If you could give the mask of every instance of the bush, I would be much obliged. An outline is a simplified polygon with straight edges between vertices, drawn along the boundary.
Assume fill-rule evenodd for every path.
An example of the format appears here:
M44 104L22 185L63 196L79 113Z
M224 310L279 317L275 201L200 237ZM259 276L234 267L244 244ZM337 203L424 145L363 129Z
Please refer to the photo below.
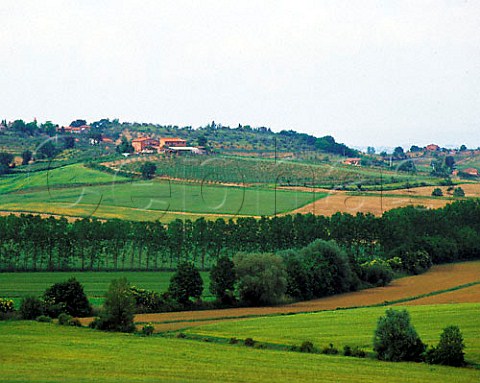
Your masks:
M218 259L218 263L211 269L210 276L210 292L221 302L225 304L232 304L234 301L234 292L236 279L235 266L232 260L224 256Z
M234 337L233 337L229 339L229 344L238 344L238 339Z
M331 342L330 344L322 349L322 354L332 355L336 355L340 352L337 351L339 350L335 348Z
M58 324L61 325L70 325L70 323L73 319L74 318L70 315L65 313L61 313L58 317Z
M345 345L344 347L343 354L345 356L356 357L361 358L365 358L366 356L366 352L357 346L352 349L349 345Z
M443 193L441 189L440 188L436 188L432 191L431 195L433 196L437 196L439 197L443 196Z
M172 276L168 290L168 292L173 299L182 304L188 304L191 298L200 299L203 291L203 281L199 272L192 263L185 262L179 264L176 273Z
M458 326L449 326L444 329L438 345L428 350L426 357L426 361L431 364L439 364L459 367L465 365L464 354L463 349L464 351L465 346L463 342L463 337Z
M252 347L254 346L256 342L251 338L249 337L244 340L244 345L248 347Z
M44 300L47 306L55 306L55 309L46 309L54 314L56 310L61 306L58 305L64 305L64 310L67 314L78 317L83 317L91 315L92 309L84 292L83 286L74 278L71 278L64 282L56 283L46 290L44 294Z
M145 336L149 336L153 334L154 330L154 327L150 322L142 327L142 334Z
M36 318L36 321L45 323L49 323L52 322L52 318L48 316L44 315L41 315Z
M40 316L44 314L44 304L39 298L32 296L27 296L22 299L20 307L20 315L22 319L29 320L33 320Z
M464 197L465 195L465 194L464 190L460 187L456 188L455 188L453 192L453 196L456 197Z
M14 304L13 300L5 298L0 298L0 313L9 313L14 311Z
M419 337L416 331L410 322L409 314L406 310L400 311L392 309L388 309L385 316L379 318L376 330L374 336L374 350L377 354L378 359L388 361L421 361L423 352L425 351L425 346Z
M301 352L308 353L313 353L317 352L317 350L314 345L311 341L304 341L300 346L298 350Z
M270 253L237 253L234 259L235 267L238 278L238 289L241 300L249 305L268 305L278 302L283 297L286 290L286 273L282 258Z
M158 312L162 311L162 309L164 302L161 296L157 292L138 288L136 286L132 286L130 289L135 300L136 310L137 313L149 313Z
M95 327L99 329L107 331L130 332L135 331L134 319L135 309L135 300L127 280L124 278L116 280L112 280L108 291L105 298L104 309L96 323Z
M390 266L387 262L381 260L375 259L371 261L363 263L360 267L360 279L374 286L385 286L389 284L393 278L393 272Z

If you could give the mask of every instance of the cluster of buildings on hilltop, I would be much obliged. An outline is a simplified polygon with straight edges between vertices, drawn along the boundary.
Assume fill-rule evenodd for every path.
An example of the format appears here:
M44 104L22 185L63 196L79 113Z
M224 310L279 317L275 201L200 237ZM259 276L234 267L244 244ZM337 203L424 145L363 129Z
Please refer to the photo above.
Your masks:
M187 146L186 140L179 138L163 138L157 139L149 137L139 137L132 140L132 145L134 149L135 153L182 153L205 154L204 148L200 147L195 147Z

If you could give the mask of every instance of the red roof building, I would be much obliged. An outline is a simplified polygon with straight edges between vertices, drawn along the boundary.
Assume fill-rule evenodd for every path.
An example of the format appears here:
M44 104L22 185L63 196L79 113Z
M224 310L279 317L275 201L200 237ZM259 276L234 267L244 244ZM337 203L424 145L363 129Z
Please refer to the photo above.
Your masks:
M434 144L429 144L431 145L428 145L424 148L428 151L436 151L440 150L440 147L438 145Z
M186 145L186 140L178 138L160 138L160 142L159 145L160 149L164 148L173 147L185 147Z
M140 137L132 140L132 145L135 151L135 152L139 153L144 151L148 148L151 148L156 150L158 149L159 141L155 139L148 137Z

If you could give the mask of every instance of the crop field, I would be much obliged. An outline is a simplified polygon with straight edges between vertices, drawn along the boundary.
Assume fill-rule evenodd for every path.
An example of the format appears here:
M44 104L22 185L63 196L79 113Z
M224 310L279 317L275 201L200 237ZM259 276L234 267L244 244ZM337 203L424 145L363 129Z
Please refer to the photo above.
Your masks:
M71 277L74 277L83 284L86 295L93 304L98 304L103 301L103 297L109 286L111 280L125 277L131 285L161 293L165 292L168 288L169 282L173 272L164 271L160 272L113 272L36 272L0 273L0 297L12 298L18 303L22 297L30 295L37 296L41 296L48 287L55 283L65 281ZM204 288L203 299L213 299L209 291L209 272L201 272L201 276L204 282Z
M102 218L119 218L144 220L151 219L161 219L168 214L197 214L266 216L290 211L311 202L315 198L320 198L326 194L244 187L232 187L170 182L162 180L144 181L113 183L106 185L98 185L63 187L51 187L40 190L23 190L2 195L0 210L27 211L75 216L94 216Z
M217 157L172 157L168 158L157 156L147 158L142 157L119 160L109 164L113 168L135 172L139 171L140 165L144 160L154 161L157 167L157 174L168 178L243 184L267 184L274 185L319 186L334 188L345 186L356 187L359 183L365 187L383 184L396 184L400 188L402 183L419 183L423 182L435 184L439 181L425 175L412 175L394 170L383 170L381 175L378 169L346 165L342 163L344 158L335 158L330 161L317 164L312 164L286 160L279 160L254 158L221 156Z
M256 316L274 315L321 311L326 310L334 310L338 308L349 308L384 304L390 302L414 300L425 295L441 295L452 289L473 283L480 282L480 261L434 266L424 274L394 280L389 286L367 289L308 301L304 301L286 305L263 307L231 308L232 309L193 311L136 315L136 323L145 323L150 322L155 323L156 330L161 332L197 326L201 325L203 321L219 321L229 319ZM83 322L88 323L89 319Z
M243 339L249 337L262 342L285 345L298 345L307 340L312 342L319 347L326 346L331 343L341 350L346 345L359 347L372 352L372 338L379 317L385 314L386 307L375 307L346 310L327 311L319 313L302 314L257 318L213 324L187 330L186 333L202 336L208 336L228 339L232 337ZM480 304L458 304L454 305L439 305L413 306L408 308L412 323L423 341L428 344L436 344L444 327L454 324L459 326L463 334L466 347L466 360L475 364L480 364L480 324L472 318L480 318Z
M0 374L3 382L36 381L61 382L113 382L134 380L139 382L166 381L226 382L233 381L256 382L276 382L280 381L309 382L315 381L330 382L378 382L380 376L388 376L388 382L477 382L480 375L478 370L453 368L412 363L386 363L373 360L268 350L249 349L245 347L157 337L141 337L133 335L103 333L88 329L82 329L35 322L0 322L0 343L9 346L0 348Z

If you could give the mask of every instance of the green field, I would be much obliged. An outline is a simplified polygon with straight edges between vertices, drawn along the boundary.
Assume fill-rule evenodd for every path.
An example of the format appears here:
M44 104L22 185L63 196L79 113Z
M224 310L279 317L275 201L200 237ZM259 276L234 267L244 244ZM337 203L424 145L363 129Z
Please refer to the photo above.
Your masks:
M34 381L39 382L125 382L129 381L148 382L168 381L225 382L311 382L315 381L330 382L377 382L388 377L388 382L477 382L480 376L479 370L460 369L412 363L386 363L373 360L266 350L247 349L243 346L233 346L158 337L147 338L131 335L103 333L88 329L83 329L31 322L0 322L0 343L9 347L0 347L0 374L2 382Z
M190 334L226 338L236 337L242 339L249 337L262 342L285 345L299 345L304 341L311 341L320 348L332 343L341 351L345 345L358 346L371 351L373 334L379 317L385 314L385 307L376 307L345 310L328 311L316 313L266 317L235 321L222 322L217 324L207 325L186 330ZM432 345L437 343L443 328L449 325L458 325L464 336L466 347L466 359L470 362L480 366L480 324L476 318L480 318L480 304L457 304L453 305L412 306L407 308L411 316L412 323L424 342Z
M23 191L31 189L36 189L45 190L54 187L71 187L84 184L87 185L103 183L122 182L128 180L126 177L118 176L87 168L80 164L75 164L44 171L30 172L26 171L23 173L7 175L0 177L0 194L10 193L16 191Z
M256 188L219 186L170 182L163 180L152 180L154 181L111 182L107 185L98 185L59 187L51 185L40 190L20 190L2 195L0 210L9 210L43 212L53 214L64 214L74 216L92 216L108 218L145 219L159 219L170 212L204 214L250 215L254 216L269 215L291 211L324 196L326 194ZM106 178L112 180L111 175L105 175ZM40 185L41 180L37 180L35 185ZM64 181L58 175L58 182Z
M65 281L71 277L75 277L84 287L85 292L92 304L99 304L103 301L103 297L109 286L111 280L126 277L130 284L138 287L163 293L168 289L169 281L174 272L48 272L26 273L20 272L18 273L0 273L0 297L15 299L14 300L17 306L22 297L30 295L41 296L48 287L55 283ZM203 299L214 299L209 290L209 272L200 272L204 283Z

